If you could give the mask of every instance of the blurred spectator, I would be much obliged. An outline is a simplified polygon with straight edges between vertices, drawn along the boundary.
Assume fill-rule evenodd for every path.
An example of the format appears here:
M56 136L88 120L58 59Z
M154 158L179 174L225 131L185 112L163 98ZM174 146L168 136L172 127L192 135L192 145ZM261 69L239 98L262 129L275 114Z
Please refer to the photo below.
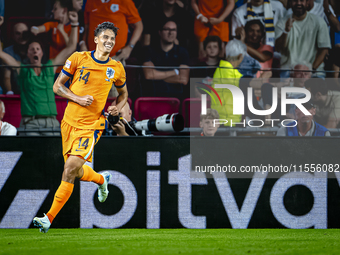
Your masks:
M260 19L265 25L266 36L266 40L265 44L267 44L274 47L274 26L277 22L285 16L286 10L281 2L277 1L261 0L251 0L237 9L236 9L233 15L232 20L232 36L236 37L240 40L242 29L248 21L255 19Z
M147 46L145 49L145 55L143 63L143 66L156 67L156 68L143 68L144 76L147 81L142 86L142 96L154 96L177 97L181 98L185 96L183 85L187 85L189 80L189 56L187 50L184 48L175 44L175 41L177 33L177 27L176 23L172 21L167 21L159 32L160 36L160 43L156 46ZM168 66L172 68L164 69L157 68L159 66ZM173 69L174 67L180 67L180 69Z
M305 86L305 82L312 77L312 65L309 63L302 61L302 62L297 64L293 67L293 71L291 75L291 76L293 79L293 86L295 87L299 87L304 88Z
M202 129L201 136L215 136L215 134L220 125L219 124L215 124L214 126L214 119L219 119L219 115L217 111L214 109L208 108L207 111L206 115L202 115L201 113L200 120L200 126Z
M221 58L219 56L222 49L222 43L221 39L217 36L207 36L203 43L204 48L207 58L203 61L199 61L195 66L202 67L208 67L206 68L199 68L191 69L190 74L190 78L202 78L202 83L206 84L210 86L212 82L213 75L219 63ZM195 97L200 98L201 96L201 91L198 90L196 85L190 87L191 92L195 92L190 94L191 97Z
M225 48L226 60L221 60L219 66L216 70L214 74L213 80L214 84L229 84L234 86L239 87L239 82L242 75L236 68L238 68L246 54L247 48L245 44L238 40L234 39L227 44ZM211 101L211 108L217 110L218 113L221 119L225 119L228 120L228 127L232 123L240 122L242 115L233 115L233 98L231 93L228 89L224 89L214 88L221 98L222 104L218 101L217 102ZM232 124L234 126L236 124Z
M78 13L79 29L79 40L78 38L79 43L80 51L86 51L86 44L84 40L85 25L84 20L84 12L82 8L83 4L83 0L67 0L70 1L70 7L67 9L72 10Z
M17 133L17 129L12 125L6 122L3 122L2 119L4 118L5 112L5 106L3 102L3 101L0 100L0 135L3 136L15 136Z
M318 8L321 9L324 13L324 19L328 26L331 27L333 31L338 32L340 31L340 23L332 7L329 3L329 0L323 0L323 5L321 1L321 3L317 3L317 0L308 0L310 4L309 10L310 8L311 10L314 6L315 5L322 6Z
M55 96L53 92L54 74L57 65L61 65L65 63L66 59L76 50L78 26L72 26L70 37L66 48L61 51L54 59L50 59L46 64L42 64L41 60L43 56L43 52L41 44L34 40L28 43L27 56L29 60L29 65L24 64L21 62L16 60L8 54L2 51L0 42L0 59L8 65L15 66L18 73L18 80L21 91L21 110L22 118L20 126L27 130L43 128L57 128L60 126L56 118L57 113L55 101ZM69 17L72 23L77 23L78 21L76 12L69 12ZM28 135L52 135L55 133L34 132L26 133ZM59 135L58 131L55 135ZM32 65L34 67L27 67Z
M175 43L183 47L187 48L191 45L189 43L193 33L193 21L188 12L184 8L184 4L179 0L164 0L160 1L157 1L155 7L145 9L142 16L144 28L143 46L147 46L151 43L158 44L159 40L159 24L163 24L167 21L171 20L175 22L177 26L177 37Z
M204 61L199 61L196 66L201 66L199 67L208 66L218 66L219 63L221 58L219 57L220 53L222 50L222 43L221 39L217 36L207 36L203 43L203 47L206 55L206 57ZM192 69L190 77L212 78L214 74L216 68L201 68L197 69Z
M191 4L192 8L195 12L196 18L194 22L194 32L197 39L199 43L199 58L205 58L203 46L203 42L208 35L218 35L223 42L229 42L229 23L224 21L233 10L235 4L235 0L229 0L225 1L221 0L217 0L213 1L209 0L191 0ZM226 2L226 6L224 6L224 2Z
M297 64L293 67L293 71L291 75L292 79L292 86L295 87L305 88L305 82L311 78L312 74L312 65L308 63L304 62L302 62ZM291 104L288 107L287 117L291 118L295 118L296 109L296 105ZM296 92L290 92L292 93L287 93L287 98L296 98L294 99L300 98L304 98L306 94L302 93Z
M251 20L246 23L244 31L242 27L241 36L241 41L247 45L247 53L256 60L260 62L262 69L271 69L273 60L273 47L267 44L263 44L263 40L265 37L265 28L260 20ZM260 77L260 73L259 71L257 77Z
M239 71L243 76L247 76L248 78L253 77L254 79L261 68L261 65L259 61L248 55L245 55L240 65L239 66Z
M317 15L325 21L327 25L333 29L333 31L338 32L340 31L340 23L338 20L332 7L328 2L328 0L325 0L323 4L318 3L314 0L307 0L307 5L306 10L310 13ZM292 15L293 13L292 9L290 8L287 12L286 16L287 15Z
M305 62L301 62L293 66L293 72L291 73L292 83L289 83L289 79L285 82L276 82L273 84L267 83L263 84L261 88L261 92L264 109L266 110L271 108L273 103L272 101L272 97L273 92L272 91L273 87L277 87L279 89L284 86L290 86L304 88L307 80L311 78L311 64ZM281 95L279 92L278 97L278 102L276 110L270 115L265 118L267 119L278 119L282 120L285 116L281 116ZM287 117L291 118L295 118L295 113L296 105L290 105L287 111ZM300 93L293 92L295 93L287 93L287 98L304 98L306 94Z
M323 19L306 11L307 0L292 0L292 6L293 14L285 17L278 22L275 28L276 50L281 53L281 68L289 68L293 63L297 63L302 60L312 63L312 67L314 71L316 70L322 72L315 75L325 77L323 61L330 47L330 37L328 33L327 25ZM288 77L290 73L286 72L282 72L280 77Z
M330 132L323 126L314 121L313 118L317 111L315 107L312 103L309 102L302 104L308 111L311 115L306 115L298 108L295 109L297 118L296 117L297 126L293 127L296 123L294 122L288 123L290 124L285 124L287 127L282 126L277 132L277 136L330 136Z
M85 8L85 32L84 36L86 44L88 50L95 50L94 35L94 31L98 24L107 21L114 23L119 29L118 32L119 36L117 36L115 46L111 52L110 56L116 55L115 59L123 61L128 58L139 39L143 30L143 24L133 1L131 0L92 0L87 2ZM128 40L129 25L134 29L128 43Z
M325 80L313 78L309 80L305 83L305 87L311 92L312 100L316 104L317 108L315 119L316 121L327 128L339 128L340 116L340 91L334 91L328 90L327 85Z
M27 42L29 38L29 34L27 25L23 23L16 23L13 28L13 42L14 44L2 50L6 53L10 55L17 61L21 62L25 59L27 51ZM4 87L6 94L20 94L20 90L17 79L17 72L12 70L11 68L4 68Z
M34 35L38 35L38 34L47 32L52 31L52 35L51 40L49 52L49 59L54 59L66 46L68 42L71 31L72 24L70 22L68 15L68 11L69 5L67 0L56 0L52 9L53 17L56 21L47 22L42 25L37 27L32 25L31 31ZM79 26L79 23L73 25Z

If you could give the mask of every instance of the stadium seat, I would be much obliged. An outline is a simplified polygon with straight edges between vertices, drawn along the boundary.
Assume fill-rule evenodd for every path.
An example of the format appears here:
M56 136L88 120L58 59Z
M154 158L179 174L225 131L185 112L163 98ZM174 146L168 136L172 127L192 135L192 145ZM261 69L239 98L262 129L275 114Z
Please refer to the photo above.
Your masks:
M55 96L55 100L57 109L57 113L58 113L56 117L59 122L61 123L61 121L63 118L64 112L66 107L68 103L68 100L65 98L59 96Z
M1 99L4 103L5 107L5 115L3 121L7 122L18 128L20 126L21 116L21 104L20 95L0 95L0 101Z
M199 127L200 118L201 110L201 99L199 98L188 98L183 101L182 106L182 114L184 118L185 122L185 127ZM207 107L210 107L211 103L210 102L210 97L208 97Z
M165 114L179 113L179 107L180 103L179 99L175 98L161 97L139 97L135 102L134 111L134 115L136 119L136 120L141 121L140 120L156 118Z

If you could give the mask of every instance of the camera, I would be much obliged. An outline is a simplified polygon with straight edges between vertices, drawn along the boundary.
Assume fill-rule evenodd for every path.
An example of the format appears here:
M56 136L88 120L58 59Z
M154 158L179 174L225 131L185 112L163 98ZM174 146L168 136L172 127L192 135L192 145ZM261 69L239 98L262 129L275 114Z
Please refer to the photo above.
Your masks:
M165 114L162 116L158 117L155 119L150 119L146 120L138 121L134 124L134 128L139 131L148 131L169 132L178 132L183 130L184 128L184 120L183 116L177 113L173 113L175 114Z
M120 113L118 116L114 116L110 114L109 115L107 118L111 126L112 124L112 126L118 123L121 118L122 120Z

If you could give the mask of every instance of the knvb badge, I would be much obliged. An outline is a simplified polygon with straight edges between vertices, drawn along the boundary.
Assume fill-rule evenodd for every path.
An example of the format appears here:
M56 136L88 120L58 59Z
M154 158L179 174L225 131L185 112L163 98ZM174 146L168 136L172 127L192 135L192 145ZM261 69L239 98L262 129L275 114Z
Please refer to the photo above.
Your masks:
M112 79L114 77L115 71L115 70L109 67L108 66L106 73L106 74L108 78L108 79Z

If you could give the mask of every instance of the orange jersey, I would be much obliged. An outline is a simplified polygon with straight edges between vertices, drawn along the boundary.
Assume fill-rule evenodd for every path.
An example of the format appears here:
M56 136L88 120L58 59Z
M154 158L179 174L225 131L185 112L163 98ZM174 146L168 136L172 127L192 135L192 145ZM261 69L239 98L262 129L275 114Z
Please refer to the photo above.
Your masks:
M71 77L72 81L69 89L75 94L79 96L91 95L94 99L91 105L86 107L81 106L75 102L69 101L64 114L63 120L73 127L84 129L105 129L105 119L103 112L110 89L114 85L119 88L125 86L126 79L123 65L118 61L113 60L109 58L105 61L99 61L94 56L94 51L90 52L76 52L71 55L66 62L62 70L65 75Z
M58 22L47 22L43 24L47 32L51 30L52 30L52 41L50 47L49 57L50 59L54 59L59 53L62 50L66 47L66 43L64 37L57 27L58 26ZM71 30L71 24L66 24L68 25L64 25L64 30L67 35L70 36Z
M208 18L214 17L218 18L223 12L225 8L224 5L224 1L222 0L217 0L213 1L209 0L199 0L198 3L199 10L202 15Z
M85 24L89 26L87 42L88 49L93 51L96 47L96 44L94 42L94 32L97 26L102 23L106 21L112 22L115 26L119 28L117 34L116 43L110 55L111 56L115 55L117 51L124 47L127 43L128 29L128 24L133 24L141 21L137 8L132 0L90 0L92 1L87 1L84 14L84 20Z

